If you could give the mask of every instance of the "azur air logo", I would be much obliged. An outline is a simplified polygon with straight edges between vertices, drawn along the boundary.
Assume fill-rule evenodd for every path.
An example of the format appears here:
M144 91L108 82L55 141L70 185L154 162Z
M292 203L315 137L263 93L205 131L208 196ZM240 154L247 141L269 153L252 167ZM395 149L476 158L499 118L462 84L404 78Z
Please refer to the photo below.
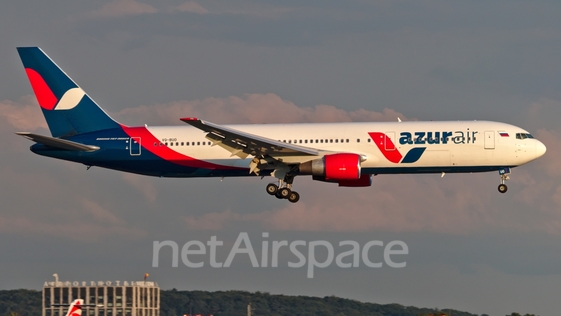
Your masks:
M409 150L405 156L402 155L396 147L392 140L386 134L378 132L372 132L368 133L372 139L384 156L385 158L394 163L413 163L419 160L424 151L425 151L426 147L416 147Z
M452 142L455 144L468 144L475 143L477 131L470 131L469 129L466 131L457 131L453 132L449 131L439 132L400 132L399 144L403 145L423 145L446 144ZM413 163L419 160L427 147L415 147L411 149L403 156L399 151L393 142L393 140L384 133L378 132L371 132L373 133L368 133L386 159L394 163Z
M26 72L39 104L44 110L69 110L75 108L81 101L85 94L85 93L80 87L72 87L65 91L63 95L59 98L55 95L55 93L49 86L43 77L36 71L30 68L25 68Z

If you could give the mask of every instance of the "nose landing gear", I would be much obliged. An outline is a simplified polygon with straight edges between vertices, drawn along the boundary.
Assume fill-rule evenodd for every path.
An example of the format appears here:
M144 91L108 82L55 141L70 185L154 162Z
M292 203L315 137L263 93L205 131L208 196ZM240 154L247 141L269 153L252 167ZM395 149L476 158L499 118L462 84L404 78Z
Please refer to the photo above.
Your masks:
M502 184L502 182L498 187L498 191L501 193L506 193L508 189L507 185L506 184Z
M506 193L508 189L507 184L506 186L505 181L510 179L509 176L510 172L511 174L511 169L508 167L504 168L499 169L500 179L501 177L500 184L498 187L498 191L501 193Z

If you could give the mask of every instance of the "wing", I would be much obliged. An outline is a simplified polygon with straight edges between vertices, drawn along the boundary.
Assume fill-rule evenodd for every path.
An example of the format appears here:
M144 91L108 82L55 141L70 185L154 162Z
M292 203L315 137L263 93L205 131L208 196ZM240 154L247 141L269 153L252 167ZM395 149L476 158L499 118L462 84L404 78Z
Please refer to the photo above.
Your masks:
M322 155L324 151L320 151L316 149L282 142L268 138L248 133L195 118L181 118L182 121L207 133L206 138L211 140L214 144L222 147L231 152L232 156L237 156L243 159L250 155L255 156L269 156L275 158L285 156L314 156Z

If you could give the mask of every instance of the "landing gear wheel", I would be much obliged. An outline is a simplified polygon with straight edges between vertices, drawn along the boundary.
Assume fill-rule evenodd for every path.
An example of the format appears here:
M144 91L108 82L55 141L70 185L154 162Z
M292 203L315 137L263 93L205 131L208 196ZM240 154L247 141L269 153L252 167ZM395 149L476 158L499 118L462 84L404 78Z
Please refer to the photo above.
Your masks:
M500 180L500 184L498 187L498 191L503 194L507 192L508 189L505 183L505 181L510 180L509 175L511 172L511 168L507 167L505 167L499 169Z
M292 191L289 196L288 199L290 202L294 203L298 202L300 197L298 193L294 191Z
M504 184L500 184L498 187L498 191L501 193L506 193L508 189L508 187Z
M272 183L271 183L267 185L266 188L267 193L271 195L275 195L278 191L278 186L276 184Z
M278 190L275 194L274 196L279 199L283 199L285 198L280 195L280 190Z
M280 196L285 199L289 198L290 194L291 194L291 190L285 187L286 188L283 188L278 191Z

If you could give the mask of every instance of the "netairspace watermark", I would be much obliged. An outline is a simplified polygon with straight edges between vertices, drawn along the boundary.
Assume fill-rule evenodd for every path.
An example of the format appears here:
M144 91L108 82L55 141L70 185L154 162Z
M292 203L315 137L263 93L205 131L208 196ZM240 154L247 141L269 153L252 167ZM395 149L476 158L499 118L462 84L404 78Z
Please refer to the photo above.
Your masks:
M201 268L205 266L205 259L209 260L210 268L229 268L237 255L249 257L252 267L256 268L279 267L279 252L284 247L289 250L291 254L295 256L298 261L286 261L287 266L291 268L301 268L307 265L307 278L314 278L314 268L327 268L335 261L336 266L342 268L360 268L361 261L364 266L371 268L382 268L385 264L392 268L406 268L406 261L402 256L409 254L408 246L405 242L398 240L391 241L384 245L384 241L376 240L369 241L361 246L357 241L349 240L340 241L336 250L331 242L323 240L308 241L302 240L295 240L291 242L287 240L261 240L261 261L258 260L247 232L241 232L237 238L224 262L219 262L217 256L217 249L225 243L213 236L205 243L195 240L188 241L182 247L180 253L178 244L170 240L153 242L153 250L152 267L159 267L160 250L164 247L170 247L172 251L172 267L178 267L179 255L185 267L194 268ZM372 262L369 254L379 254L383 253L383 261ZM268 238L270 233L262 232L263 239ZM316 255L318 251L322 254L319 259Z

